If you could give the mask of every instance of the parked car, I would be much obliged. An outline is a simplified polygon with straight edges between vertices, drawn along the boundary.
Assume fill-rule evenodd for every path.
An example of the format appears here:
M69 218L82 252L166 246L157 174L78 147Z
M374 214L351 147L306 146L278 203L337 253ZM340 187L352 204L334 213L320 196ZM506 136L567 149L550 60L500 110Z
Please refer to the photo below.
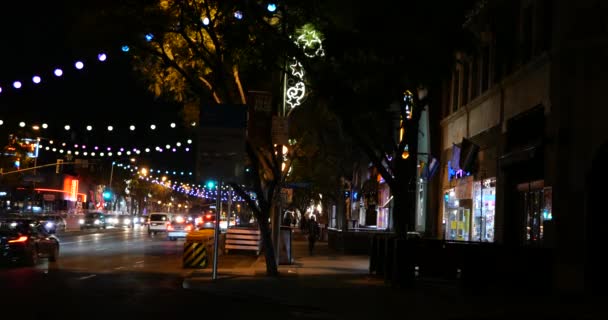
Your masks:
M7 262L21 262L27 265L34 266L39 262L39 258L47 258L52 262L56 261L59 255L59 251L60 243L57 237L47 232L44 226L35 219L18 218L16 219L4 219L0 220L0 261Z
M109 225L109 221L106 220L106 214L99 212L90 212L85 214L84 218L79 220L80 228L82 230L91 228L104 229Z

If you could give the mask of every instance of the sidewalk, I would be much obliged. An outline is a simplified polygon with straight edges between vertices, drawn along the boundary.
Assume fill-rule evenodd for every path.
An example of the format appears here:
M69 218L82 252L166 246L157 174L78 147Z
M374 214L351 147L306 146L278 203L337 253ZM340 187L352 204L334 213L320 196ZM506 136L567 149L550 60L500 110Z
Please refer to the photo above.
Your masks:
M286 306L292 311L288 318L353 319L378 318L382 316L421 317L428 319L515 319L524 318L547 319L604 319L596 316L602 309L602 304L568 297L540 297L528 292L514 294L490 295L484 292L465 293L453 286L441 283L418 285L414 288L398 289L388 286L381 280L368 274L368 257L347 255L334 252L328 248L326 242L316 242L315 255L309 256L306 242L301 235L296 235L293 244L294 265L279 265L280 276L276 278L266 277L263 253L252 265L229 268L218 268L218 281L211 280L211 268L190 272L183 282L183 288L244 299L256 299L261 302Z

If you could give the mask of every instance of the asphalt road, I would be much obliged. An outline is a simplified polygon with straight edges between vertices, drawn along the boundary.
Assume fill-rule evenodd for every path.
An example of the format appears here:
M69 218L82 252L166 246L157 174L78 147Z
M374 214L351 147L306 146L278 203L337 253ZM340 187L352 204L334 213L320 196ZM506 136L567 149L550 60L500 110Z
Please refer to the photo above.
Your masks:
M251 316L253 310L260 310L256 302L249 298L242 298L237 295L228 296L183 289L183 280L192 270L182 268L181 259L183 240L169 241L162 235L149 237L144 229L109 229L98 231L78 231L58 234L62 245L59 260L52 264L45 259L36 267L9 266L0 268L0 318L8 312L16 311L20 319L73 319L101 319L129 317L163 319L187 316L229 312L234 316ZM228 255L217 260L224 265L235 263L242 265L253 264L257 257L250 255ZM288 306L277 306L269 301L264 314L281 316L287 310Z

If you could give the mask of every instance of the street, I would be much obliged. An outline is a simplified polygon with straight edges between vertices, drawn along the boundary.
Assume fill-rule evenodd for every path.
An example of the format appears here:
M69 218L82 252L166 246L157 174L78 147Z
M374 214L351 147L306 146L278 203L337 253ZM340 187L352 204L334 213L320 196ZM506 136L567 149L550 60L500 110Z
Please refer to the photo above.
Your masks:
M318 244L318 253L308 257L305 243L300 238L295 244L296 264L281 267L281 278L264 277L257 255L235 252L218 259L219 280L210 280L211 267L204 269L184 269L181 264L183 240L170 241L162 234L150 238L144 228L85 231L72 231L59 234L62 245L58 262L50 263L44 259L36 267L4 266L0 269L0 304L2 317L17 311L20 319L96 319L144 317L154 319L219 316L223 318L259 317L289 319L367 319L371 316L387 316L401 314L432 319L513 319L528 314L537 317L598 319L601 304L572 297L543 297L528 293L486 294L482 292L461 292L447 284L428 284L409 289L397 290L366 274L366 257L335 254L322 242Z
M50 263L44 259L37 267L4 266L0 271L0 298L3 316L9 306L14 306L22 319L49 318L102 318L131 315L158 317L186 315L192 312L203 314L210 312L210 307L220 303L225 305L227 301L225 297L182 289L183 278L192 271L181 267L181 255L183 248L183 240L169 241L162 235L149 238L144 228L131 229L112 229L97 231L76 231L59 234L61 245L60 257L56 263ZM250 255L231 255L221 260L220 266L224 267L235 264L245 265L253 263L257 257ZM247 314L247 310L253 308L253 302L234 297L230 298L231 303L238 303L242 308L229 310L233 314Z

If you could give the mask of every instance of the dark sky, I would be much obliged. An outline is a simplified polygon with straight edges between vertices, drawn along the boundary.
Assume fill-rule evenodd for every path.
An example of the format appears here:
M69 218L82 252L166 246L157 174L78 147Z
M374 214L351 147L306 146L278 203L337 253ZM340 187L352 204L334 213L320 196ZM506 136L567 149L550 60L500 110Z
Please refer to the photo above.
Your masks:
M130 67L128 56L117 47L109 48L92 48L91 44L80 46L74 43L71 37L75 31L74 18L75 10L68 1L40 2L17 2L12 3L13 10L0 10L0 39L2 43L0 53L0 118L4 123L0 128L0 140L18 130L18 123L23 120L28 128L33 124L48 123L49 129L42 131L39 135L57 142L62 141L69 145L82 144L119 148L174 145L179 140L185 146L186 140L193 137L184 130L178 112L182 106L157 99L147 92ZM165 152L148 160L154 167L191 171L194 163L194 152L186 153L180 152L169 154ZM104 51L108 57L104 63L97 60L97 53ZM53 76L53 70L59 67L65 72L62 77ZM20 90L14 89L12 83L18 79L24 84ZM73 65L78 59L84 63L84 68L78 71ZM41 84L34 84L31 78L38 74L42 79ZM67 123L73 128L69 133L63 129ZM173 121L179 126L174 130L168 126ZM131 123L137 127L135 132L128 130ZM115 126L113 132L107 132L107 125ZM148 128L154 123L158 129L153 131ZM89 124L95 128L89 132L85 128Z

